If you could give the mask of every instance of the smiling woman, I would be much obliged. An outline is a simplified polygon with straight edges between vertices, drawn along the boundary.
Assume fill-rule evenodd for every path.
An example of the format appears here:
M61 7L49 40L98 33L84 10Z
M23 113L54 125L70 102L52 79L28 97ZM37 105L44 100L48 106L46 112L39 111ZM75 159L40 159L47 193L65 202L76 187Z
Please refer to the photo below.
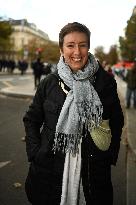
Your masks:
M73 205L84 204L88 205L113 204L113 191L111 179L111 165L116 165L120 144L122 130L124 123L124 119L117 92L117 87L115 79L104 70L100 64L89 51L90 45L90 30L84 25L77 22L73 22L65 25L60 31L59 36L60 59L57 65L57 71L48 75L46 78L41 81L37 89L32 103L26 113L23 119L26 132L26 149L30 166L28 175L26 181L26 193L30 202L34 205ZM104 144L104 148L102 150L103 140L103 133L98 131L99 137L96 141L93 137L92 132L93 128L99 128L103 131L104 121L108 122L108 128L110 135L106 135L108 144Z
M72 32L74 33L67 34L64 38L64 42L63 46L61 50L61 55L64 56L65 62L70 66L72 70L77 71L84 67L84 66L87 62L88 58L88 42L87 37L84 33L78 32Z

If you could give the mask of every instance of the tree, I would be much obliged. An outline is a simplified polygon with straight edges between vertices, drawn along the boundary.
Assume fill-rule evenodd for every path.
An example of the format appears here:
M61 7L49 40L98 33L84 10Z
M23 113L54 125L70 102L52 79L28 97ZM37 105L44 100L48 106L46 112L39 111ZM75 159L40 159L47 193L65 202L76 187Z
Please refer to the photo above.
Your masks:
M95 56L99 61L101 63L106 60L106 53L104 51L104 47L103 46L99 46L95 48L94 54Z
M109 53L107 55L107 62L111 65L113 65L117 63L118 61L118 55L117 46L116 45L112 45L110 48Z
M32 39L28 44L27 47L29 54L30 59L33 60L39 56L46 62L53 63L57 63L59 59L60 54L59 49L58 43L54 42L49 40L47 41L43 44L39 44L39 43L36 39Z
M116 63L117 63L118 59L118 54L117 47L116 45L112 45L110 48L109 52L107 53L104 52L104 48L103 46L99 46L96 48L95 49L95 54L94 54L97 59L98 59L101 64L102 64L104 60L105 61L109 64L112 65Z
M136 58L136 14L134 11L132 15L130 18L127 22L127 26L125 30L125 37L121 37L120 35L119 39L121 55L123 59L123 60L132 61Z
M45 61L52 63L57 63L59 59L60 55L60 53L58 43L52 41L48 41L48 43L49 44L45 45L44 54Z
M0 19L0 52L3 53L8 52L11 48L12 46L10 40L10 36L12 32L12 27L8 22L3 20L1 16Z
M38 49L41 48L42 48L42 46L38 41L36 38L31 38L33 39L29 40L28 44L26 46L28 51L29 59L31 60L35 60L33 59L37 58L38 53ZM20 54L23 58L24 54L24 48L22 48L21 52L20 50Z

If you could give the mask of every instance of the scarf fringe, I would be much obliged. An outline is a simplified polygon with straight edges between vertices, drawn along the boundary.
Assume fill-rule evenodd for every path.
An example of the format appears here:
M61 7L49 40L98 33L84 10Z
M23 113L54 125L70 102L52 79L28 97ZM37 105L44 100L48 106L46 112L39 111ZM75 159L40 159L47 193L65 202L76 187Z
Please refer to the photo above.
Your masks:
M84 106L82 103L81 109L79 113L80 114L79 117L79 122L80 124L79 123L80 126L78 127L82 129L78 131L82 132L83 128L83 126L85 126L85 130L89 129L88 128L88 125L90 129L91 127L91 129L95 127L98 127L99 125L102 121L102 117L103 109L102 105L100 106L94 105L94 104L90 102L90 104L92 104L91 108L89 105L89 103L85 103ZM90 114L91 112L91 116Z
M64 153L70 152L73 155L77 155L75 154L79 152L78 144L79 146L80 140L83 137L79 134L69 134L59 133L55 133L55 139L53 149L55 154L56 151L62 151Z
M84 136L86 137L88 130L88 126L90 131L91 130L94 128L99 126L99 125L102 121L102 111L103 113L102 107L99 107L99 106L96 108L95 109L91 107L86 108L86 106L84 106L82 107L86 109L82 109L81 116L79 116L79 127L78 134L71 134L59 133L55 133L55 137L53 149L55 154L56 151L63 151L61 152L65 153L69 152L73 154L71 155L74 155L79 152L78 146L80 142L80 139ZM95 110L95 112L93 115L89 115L88 113L92 113L91 110ZM90 109L90 112L88 112L88 109Z

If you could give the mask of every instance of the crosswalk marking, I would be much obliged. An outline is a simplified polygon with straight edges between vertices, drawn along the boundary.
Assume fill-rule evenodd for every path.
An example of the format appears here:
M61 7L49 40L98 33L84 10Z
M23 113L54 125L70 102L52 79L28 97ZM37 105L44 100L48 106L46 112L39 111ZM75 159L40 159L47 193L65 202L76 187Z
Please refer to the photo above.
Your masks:
M9 87L13 86L12 85L12 84L6 81L5 81L2 83Z
M0 168L4 167L5 166L10 163L12 162L10 161L6 161L4 162L0 162Z

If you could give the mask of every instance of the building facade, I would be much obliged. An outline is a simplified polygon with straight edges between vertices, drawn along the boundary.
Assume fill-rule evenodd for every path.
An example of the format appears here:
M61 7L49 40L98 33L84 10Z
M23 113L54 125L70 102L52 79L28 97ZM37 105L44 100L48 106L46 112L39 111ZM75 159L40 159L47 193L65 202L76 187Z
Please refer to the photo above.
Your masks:
M30 41L34 40L34 42L40 45L45 44L48 40L49 42L49 38L47 34L41 30L37 28L35 24L31 23L30 23L25 19L17 20L9 19L11 26L12 24L13 31L10 37L11 41L11 42L13 45L14 51L18 51L22 49L24 49L24 53L25 51L27 55L27 47Z

